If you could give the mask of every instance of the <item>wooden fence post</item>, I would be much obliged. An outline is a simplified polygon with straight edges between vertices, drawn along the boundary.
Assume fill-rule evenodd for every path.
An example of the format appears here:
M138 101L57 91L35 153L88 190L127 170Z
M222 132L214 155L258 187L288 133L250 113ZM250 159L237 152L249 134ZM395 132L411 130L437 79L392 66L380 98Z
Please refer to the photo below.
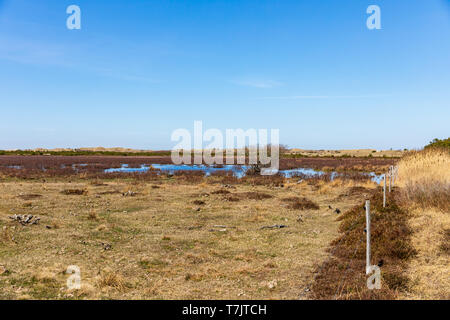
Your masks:
M368 274L371 264L371 255L370 236L370 200L366 200L365 206L366 210L366 274Z
M384 179L383 194L383 207L386 207L386 182L387 184L386 179L386 172L384 175Z

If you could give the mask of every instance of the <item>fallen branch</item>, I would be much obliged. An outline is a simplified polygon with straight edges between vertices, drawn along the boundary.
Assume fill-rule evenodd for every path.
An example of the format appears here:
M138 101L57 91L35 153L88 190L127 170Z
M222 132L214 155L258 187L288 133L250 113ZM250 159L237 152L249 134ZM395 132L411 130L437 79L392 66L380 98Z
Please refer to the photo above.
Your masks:
M263 229L270 229L281 228L285 228L289 226L285 225L282 225L274 224L276 225L268 226L264 226L260 228L260 230Z

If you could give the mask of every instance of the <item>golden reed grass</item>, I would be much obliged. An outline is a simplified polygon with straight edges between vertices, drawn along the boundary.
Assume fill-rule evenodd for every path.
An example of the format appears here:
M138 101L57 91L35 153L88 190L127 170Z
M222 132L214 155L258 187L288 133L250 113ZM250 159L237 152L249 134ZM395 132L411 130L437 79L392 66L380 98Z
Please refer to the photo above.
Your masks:
M450 151L446 149L431 148L426 150L411 152L400 160L398 164L398 184L401 188L402 199L412 204L424 207L433 207L448 211L450 206L449 202L450 188Z

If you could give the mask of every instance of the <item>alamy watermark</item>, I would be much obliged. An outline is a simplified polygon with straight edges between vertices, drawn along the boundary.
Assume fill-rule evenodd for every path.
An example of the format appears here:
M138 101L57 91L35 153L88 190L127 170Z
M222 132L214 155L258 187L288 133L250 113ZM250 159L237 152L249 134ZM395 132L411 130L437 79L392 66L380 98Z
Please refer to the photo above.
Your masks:
M270 129L270 144L268 138L269 134L267 129L248 129L244 131L243 129L225 129L225 136L221 130L213 128L203 132L203 121L194 121L193 135L189 130L181 128L174 131L171 136L172 141L178 142L172 149L171 156L173 164L223 165L225 160L225 164L231 165L232 164L245 165L245 164L261 166L261 175L273 175L278 173L279 165L279 129ZM204 146L205 141L208 145Z
M81 10L79 6L77 5L71 5L67 7L66 12L66 13L70 15L67 19L66 21L66 25L69 30L75 30L73 29L80 30L81 28Z
M381 289L381 271L379 266L375 265L371 265L366 268L366 275L370 275L367 279L367 288L370 290L377 289Z
M66 274L70 274L66 282L67 288L70 290L77 290L81 288L81 272L79 267L75 265L69 265L66 271Z
M66 21L66 25L69 30L81 30L81 10L79 6L72 4L66 8L66 13L70 15ZM377 30L381 29L381 8L377 5L369 5L366 10L366 13L371 15L366 19L366 25L369 30L377 29Z
M371 15L366 19L366 25L369 30L372 30L377 29L377 30L381 29L381 10L379 6L377 5L371 5L367 7L366 13Z

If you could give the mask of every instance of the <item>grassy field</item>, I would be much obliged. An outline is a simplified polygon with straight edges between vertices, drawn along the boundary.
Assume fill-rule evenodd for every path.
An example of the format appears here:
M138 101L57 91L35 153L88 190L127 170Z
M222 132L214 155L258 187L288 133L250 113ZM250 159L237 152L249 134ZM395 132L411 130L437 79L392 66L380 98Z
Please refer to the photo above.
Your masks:
M313 278L313 270L329 255L325 249L338 234L336 207L343 211L360 202L373 183L340 182L299 183L286 181L282 187L267 185L235 184L231 186L207 182L191 183L178 179L163 179L153 182L133 182L122 180L103 182L96 180L61 181L55 180L50 182L13 180L2 182L0 186L1 201L0 214L1 241L0 252L0 299L69 299L73 298L106 299L300 299ZM66 288L66 269L71 264L81 268L82 290L71 291ZM24 226L8 217L15 214L31 214L41 219L38 224ZM275 225L287 225L283 228L264 228Z
M399 161L381 158L313 158L285 159L283 166L288 168L302 165L329 172L319 177L298 176L288 179L279 175L271 176L248 175L240 179L225 173L204 177L201 172L180 172L173 175L154 171L142 174L109 174L103 172L106 167L118 167L124 162L136 167L157 159L163 163L169 161L167 157L122 157L4 156L0 158L0 299L449 299L450 229L448 192L450 165L449 152L439 149L408 153ZM382 266L382 290L370 291L366 288L363 203L370 198L373 212L372 230L373 262ZM385 172L387 166L398 163L399 178L393 192L388 195L387 208L382 208L382 190L363 173L368 171ZM71 264L81 269L81 290L69 290L65 284L69 276L66 271ZM22 215L34 215L30 221L24 223ZM331 179L332 171L339 172L338 179Z

